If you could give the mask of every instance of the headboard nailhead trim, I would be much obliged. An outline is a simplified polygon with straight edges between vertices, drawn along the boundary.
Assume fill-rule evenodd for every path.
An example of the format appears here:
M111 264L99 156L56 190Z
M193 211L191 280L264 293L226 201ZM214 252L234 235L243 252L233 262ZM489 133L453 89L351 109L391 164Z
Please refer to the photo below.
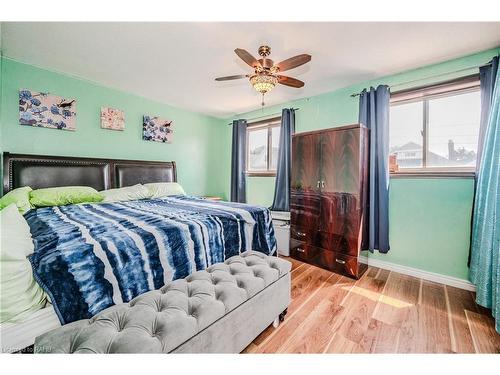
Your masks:
M7 181L4 180L4 193L13 189L14 181L14 176L15 162L33 162L39 164L59 164L71 166L71 165L90 166L107 166L108 170L105 177L104 186L108 186L112 188L116 187L115 174L116 166L125 166L127 165L139 167L162 167L172 171L172 182L177 181L176 163L173 161L169 162L155 161L128 160L124 159L105 159L81 158L58 156L33 155L17 154L11 154L5 151L3 155L4 161L4 174L7 174Z

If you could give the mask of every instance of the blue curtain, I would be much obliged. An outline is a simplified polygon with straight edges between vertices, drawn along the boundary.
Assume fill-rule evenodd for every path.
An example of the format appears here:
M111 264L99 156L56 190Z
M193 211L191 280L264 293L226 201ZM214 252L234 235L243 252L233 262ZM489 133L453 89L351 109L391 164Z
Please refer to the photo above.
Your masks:
M481 164L481 160L486 130L488 126L489 117L495 82L499 59L500 58L496 57L489 63L479 68L480 74L481 106L480 125L478 139L478 146L476 158L476 163L474 183L474 197L471 216L470 247L469 245L469 256L467 265L470 267L471 263L471 253L473 229L475 199L477 184L477 178Z
M477 179L472 228L470 279L476 286L476 302L480 305L491 309L496 322L496 329L500 334L500 193L500 75L498 71L498 58L496 68L496 75L493 92L491 99L491 107L485 132L479 169Z
M389 87L385 85L380 85L376 89L372 87L361 92L359 106L359 122L370 129L370 133L369 178L368 221L368 249L371 251L378 250L382 253L386 253L390 250L389 241L389 172L388 168L389 150L389 116L390 94Z
M292 135L295 131L295 109L283 109L282 112L280 132L278 156L277 172L275 184L275 189L273 203L270 209L274 211L289 211L290 190L291 176L291 147Z
M243 119L233 120L232 131L232 146L231 169L231 194L230 198L232 202L246 203L246 177L245 173L246 159L246 137L247 121Z
M481 111L480 128L478 141L478 145L476 169L476 175L479 171L484 143L484 138L488 123L496 77L498 68L499 58L495 56L490 64L480 67L481 106Z

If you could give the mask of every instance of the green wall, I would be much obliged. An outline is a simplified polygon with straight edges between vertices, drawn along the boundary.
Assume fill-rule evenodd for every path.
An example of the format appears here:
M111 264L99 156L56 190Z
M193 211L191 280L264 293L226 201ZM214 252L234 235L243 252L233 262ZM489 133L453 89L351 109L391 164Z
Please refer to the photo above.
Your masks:
M256 176L247 178L247 201L252 203L252 204L264 206L268 207L272 205L274 194L275 178L269 177Z
M218 119L176 108L138 96L101 86L91 82L24 64L4 57L1 66L1 89L3 94L1 98L0 131L0 150L18 153L97 157L168 161L173 160L177 163L179 181L189 194L211 194L220 195L223 188L220 182L219 167L221 154L217 145L217 141L223 133ZM75 132L51 129L22 126L18 124L18 91L21 87L39 91L45 91L68 98L77 99L77 128ZM174 120L174 136L172 144L164 144L142 140L142 118L143 114L156 115ZM125 130L120 132L100 128L100 106L109 106L124 110L126 119Z
M468 278L467 260L469 245L470 219L473 191L473 179L425 179L421 178L407 179L392 178L390 182L390 237L391 249L388 254L369 254L370 257L424 270L464 279ZM282 108L294 107L299 109L296 114L296 131L301 132L338 126L357 122L358 114L358 98L350 97L351 93L359 93L363 88L380 84L397 85L392 90L397 90L438 80L450 79L460 75L469 74L478 69L467 69L485 63L500 52L498 48L492 50L391 76L365 82L324 94L277 105L234 116L234 118L251 118L280 112ZM248 202L268 206L272 203L274 188L274 177L248 177L247 182ZM227 127L225 137L227 145L225 159L226 176L224 180L229 181L231 137L231 128ZM418 79L418 83L401 84ZM279 87L275 90L285 90L288 88ZM228 183L225 188L226 194L229 188ZM442 74L439 78L431 78ZM226 119L225 124L231 119Z

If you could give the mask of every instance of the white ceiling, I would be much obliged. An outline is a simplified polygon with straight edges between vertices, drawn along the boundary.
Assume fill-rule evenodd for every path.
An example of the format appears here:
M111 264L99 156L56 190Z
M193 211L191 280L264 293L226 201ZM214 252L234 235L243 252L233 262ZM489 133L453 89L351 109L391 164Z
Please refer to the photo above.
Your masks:
M258 108L260 104L260 97L246 80L215 82L214 78L218 76L245 74L252 70L233 53L234 48L244 48L256 56L258 45L267 44L273 49L270 58L277 62L300 53L312 54L312 62L286 73L307 83L301 90L280 85L266 96L266 103L270 105L319 94L371 79L493 48L500 45L500 23L268 23L247 23L3 23L1 31L4 55L20 61L57 71L72 74L111 87L130 92L178 107L219 117L226 117Z

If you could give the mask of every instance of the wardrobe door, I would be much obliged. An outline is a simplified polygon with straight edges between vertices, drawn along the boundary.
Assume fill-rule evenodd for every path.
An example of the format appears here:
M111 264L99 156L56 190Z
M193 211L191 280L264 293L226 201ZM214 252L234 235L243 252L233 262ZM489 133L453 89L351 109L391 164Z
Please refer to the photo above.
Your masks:
M317 134L310 135L298 135L293 137L292 142L293 157L291 183L290 211L291 219L291 237L290 246L292 255L301 259L307 260L309 258L308 251L308 246L314 242L315 235L317 231L320 207L320 194L319 190L320 182L319 170L320 160L320 141L321 137Z
M360 197L359 172L360 168L359 151L360 132L358 128L344 130L324 132L321 139L321 169L320 173L321 199L319 221L319 230L317 236L317 246L330 251L357 257L359 247L358 240L360 228Z

